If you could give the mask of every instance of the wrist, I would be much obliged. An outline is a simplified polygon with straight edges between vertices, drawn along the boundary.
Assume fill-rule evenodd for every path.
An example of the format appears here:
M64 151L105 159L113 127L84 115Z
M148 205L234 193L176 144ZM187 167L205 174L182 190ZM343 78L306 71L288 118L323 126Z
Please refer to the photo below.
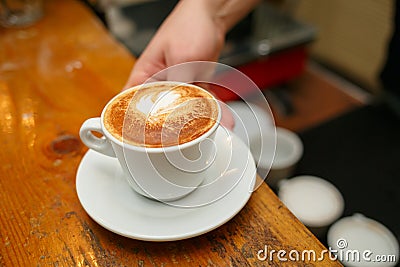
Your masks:
M187 12L194 12L201 13L209 18L209 20L213 22L215 26L215 28L219 31L221 35L225 35L229 31L229 27L226 18L225 11L220 12L225 9L226 5L231 1L227 0L180 0L177 7L180 9L184 9Z
M247 1L239 0L183 0L186 1L194 1L204 6L201 8L204 8L220 32L224 35L238 22L250 12L261 0L245 0Z

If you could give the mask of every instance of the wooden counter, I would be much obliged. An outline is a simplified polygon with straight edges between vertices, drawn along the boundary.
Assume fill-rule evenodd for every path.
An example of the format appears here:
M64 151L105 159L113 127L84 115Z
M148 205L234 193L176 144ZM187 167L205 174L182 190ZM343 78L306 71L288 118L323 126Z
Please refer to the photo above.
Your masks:
M0 266L221 266L281 266L334 266L341 265L326 258L321 262L280 262L276 256L261 262L256 253L267 246L269 250L314 250L318 256L325 249L309 231L293 216L265 183L255 192L243 210L230 221L217 229L201 236L181 241L156 243L134 240L117 235L103 228L91 219L83 209L78 199L75 186L76 173L80 160L87 150L79 140L78 131L83 121L89 117L98 116L105 103L122 88L134 63L134 59L126 49L113 39L94 15L79 2L73 0L45 1L45 17L33 26L22 29L0 29L0 193Z

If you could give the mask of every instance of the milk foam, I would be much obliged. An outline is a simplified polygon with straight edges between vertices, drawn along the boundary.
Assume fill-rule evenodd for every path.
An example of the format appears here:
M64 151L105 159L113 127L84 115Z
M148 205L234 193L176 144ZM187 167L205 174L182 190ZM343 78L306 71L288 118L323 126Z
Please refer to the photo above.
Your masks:
M158 84L129 91L121 95L108 105L104 117L104 123L108 131L119 140L139 146L156 147L171 146L188 142L197 138L212 128L218 118L219 109L217 103L209 93L199 88L186 85L182 85Z
M181 94L175 90L166 91L142 96L140 98L136 103L135 109L147 116L147 119L151 122L158 121L159 119L158 117L172 112L179 104L178 100L181 98Z

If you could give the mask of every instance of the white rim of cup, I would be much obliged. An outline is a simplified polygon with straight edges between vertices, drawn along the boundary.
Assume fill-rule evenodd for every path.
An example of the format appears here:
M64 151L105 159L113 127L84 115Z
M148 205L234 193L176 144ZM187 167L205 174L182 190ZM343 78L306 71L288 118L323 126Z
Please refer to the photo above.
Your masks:
M300 159L303 153L303 144L301 140L296 133L284 128L279 127L275 127L275 151L274 156L272 160L272 166L270 162L266 162L259 167L271 166L271 169L283 169L292 166L297 163ZM292 150L289 156L286 157L277 162L276 157L278 152L279 146L278 148L280 138L285 140L290 145ZM263 142L264 138L268 135L274 137L272 132L267 133L262 133L261 142ZM259 163L263 163L261 159L259 159ZM262 136L267 135L264 137Z
M150 153L170 152L179 150L184 149L202 141L207 138L217 129L220 124L222 113L221 108L217 100L211 93L204 89L196 85L191 84L182 82L166 81L157 81L155 82L145 83L127 89L119 93L111 99L103 109L100 117L102 129L105 136L113 142L117 144L122 147L132 150ZM217 105L218 111L218 116L213 126L205 133L199 137L194 140L181 144L172 146L160 147L153 147L137 146L121 141L116 138L110 133L108 131L104 125L104 115L107 108L112 102L122 94L127 93L134 90L140 90L140 88L146 88L150 86L158 85L159 84L170 84L176 86L183 85L197 88L205 92L212 97L215 101Z
M368 229L373 232L377 233L382 239L384 239L387 246L386 248L392 249L395 254L395 262L379 262L391 266L395 266L399 261L398 257L400 252L399 249L399 244L394 234L387 226L382 223L378 221L368 217L360 213L355 213L355 214L342 218L332 224L327 233L327 241L328 245L332 248L341 249L345 250L350 248L354 250L360 249L352 246L351 241L353 241L354 237L351 239L346 239L349 229L353 229L357 228L361 225L364 229ZM345 260L344 263L350 266L367 266L364 264L351 264L351 262ZM387 251L389 256L392 251ZM383 266L380 263L379 266Z
M324 186L334 194L337 201L338 206L336 210L332 213L330 217L322 219L318 222L313 221L306 218L302 218L298 213L299 219L306 225L310 227L326 227L330 225L336 221L343 214L345 206L345 202L343 197L341 193L337 187L330 182L320 177L315 176L311 175L301 175L292 178L281 180L278 186L279 188L278 195L282 200L285 204L285 198L281 190L286 186L289 186L292 182L311 181L320 184ZM294 210L293 213L297 213Z

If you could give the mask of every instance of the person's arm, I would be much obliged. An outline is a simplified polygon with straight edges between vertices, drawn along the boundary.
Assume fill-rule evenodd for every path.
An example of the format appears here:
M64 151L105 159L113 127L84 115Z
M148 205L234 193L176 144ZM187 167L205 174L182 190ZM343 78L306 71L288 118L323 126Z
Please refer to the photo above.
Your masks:
M210 9L212 9L211 13L213 13L216 21L220 24L223 32L225 34L239 21L252 11L256 5L261 1L259 0L245 0L247 1L239 0L221 0L213 1L207 0L204 2L212 2L208 4L215 5Z
M125 86L127 88L144 82L154 74L170 66L190 61L217 61L224 44L225 35L236 23L250 12L260 0L181 0L160 27L142 54L138 59Z

